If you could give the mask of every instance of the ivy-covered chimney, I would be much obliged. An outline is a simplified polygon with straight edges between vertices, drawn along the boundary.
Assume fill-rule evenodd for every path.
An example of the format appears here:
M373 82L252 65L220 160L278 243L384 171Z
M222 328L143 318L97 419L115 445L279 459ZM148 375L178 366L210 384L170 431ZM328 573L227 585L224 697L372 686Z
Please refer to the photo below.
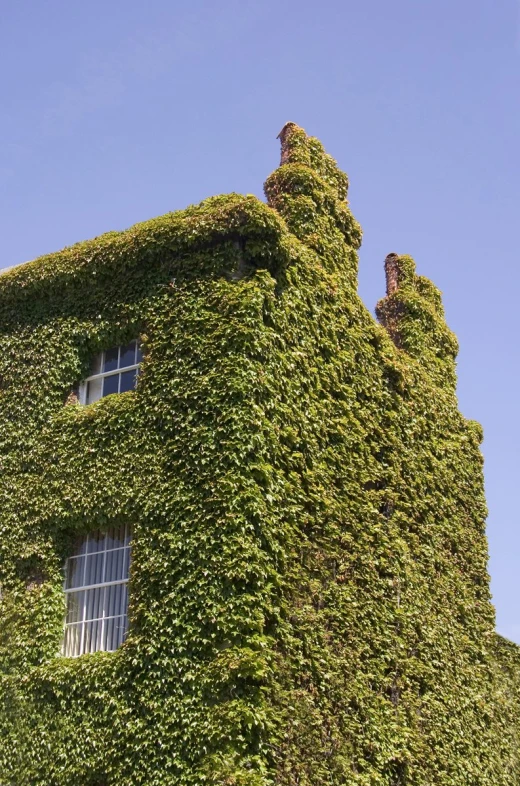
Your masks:
M361 228L350 211L347 200L348 182L347 175L341 171L332 157L326 153L320 140L307 136L304 130L294 123L290 122L285 124L278 136L281 143L281 166L271 174L264 187L269 206L276 210L285 220L290 230L298 239L317 252L326 268L347 273L353 286L357 286L357 250L361 243Z
M456 386L455 360L458 350L458 343L455 336L446 324L440 292L429 279L417 275L414 260L409 256L391 253L385 258L386 296L377 303L376 312L379 321L386 329L397 347L405 351L421 363L440 384Z

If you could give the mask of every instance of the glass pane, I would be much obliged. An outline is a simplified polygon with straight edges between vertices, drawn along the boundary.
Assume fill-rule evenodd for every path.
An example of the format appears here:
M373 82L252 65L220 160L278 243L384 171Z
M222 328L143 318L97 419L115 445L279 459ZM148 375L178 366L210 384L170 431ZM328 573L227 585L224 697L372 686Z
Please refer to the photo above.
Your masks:
M127 625L127 620L126 616L119 616L105 620L105 635L104 648L108 651L113 651L118 648L125 638Z
M85 627L84 636L83 652L90 653L100 650L101 648L102 620L97 620L95 621L84 623Z
M82 586L83 584L85 561L86 557L82 556L81 557L71 558L67 559L66 572L66 579L65 588L68 589Z
M71 557L79 556L85 554L87 549L87 536L82 535L75 538L74 545L72 551Z
M101 373L102 365L103 353L99 353L92 359L89 376L92 376Z
M88 381L87 386L86 403L88 404L93 403L98 400L102 397L102 393L103 379L99 377L99 379Z
M137 379L137 369L133 369L122 373L121 378L120 391L121 393L126 392L135 388Z
M120 587L124 585L112 585L106 588L105 607L105 612L106 616L115 616L116 612L116 607L118 602L118 598L120 591Z
M129 545L131 537L131 529L130 525L127 524L125 528L125 537L124 541L125 545Z
M105 549L105 533L98 530L93 532L89 533L88 537L88 541L87 552L92 553L102 551Z
M123 578L127 578L129 577L129 573L130 557L131 556L129 548L126 548L124 554L123 574Z
M111 527L108 531L106 536L107 538L107 548L109 549L121 547L124 545L124 540L125 528L124 524L116 527Z
M86 558L85 586L102 583L103 579L103 570L105 554L103 552L95 554L89 555Z
M104 355L103 372L106 372L116 370L118 367L118 363L119 347L115 347L105 351Z
M141 363L143 359L143 355L142 346L138 341L137 346L136 363Z
M111 551L107 551L106 555L105 582L121 580L126 577L123 575L124 563L124 555L125 549L116 549Z
M105 609L105 616L117 616L126 613L127 605L127 584L115 584L106 588Z
M114 618L105 620L104 633L103 649L106 651L111 651L116 648L113 646L114 630Z
M118 613L125 616L127 615L128 607L128 584L125 584L119 585L115 585L121 587L121 591L119 601L119 606Z
M84 592L80 591L81 592L72 592L67 594L67 608L66 623L74 623L82 621L83 617L84 599Z
M119 374L115 374L103 378L103 397L111 394L118 393Z
M103 609L105 588L95 588L97 589L90 590L86 592L85 615L85 620L91 620L101 618L103 615Z
M81 654L80 649L81 639L82 623L69 626L66 626L63 649L63 655L72 657Z
M116 622L117 642L116 647L118 647L122 644L125 639L128 625L128 620L127 615L116 618Z
M136 361L135 359L136 355L136 340L127 345L120 348L120 353L119 368L123 368L129 366L134 365Z

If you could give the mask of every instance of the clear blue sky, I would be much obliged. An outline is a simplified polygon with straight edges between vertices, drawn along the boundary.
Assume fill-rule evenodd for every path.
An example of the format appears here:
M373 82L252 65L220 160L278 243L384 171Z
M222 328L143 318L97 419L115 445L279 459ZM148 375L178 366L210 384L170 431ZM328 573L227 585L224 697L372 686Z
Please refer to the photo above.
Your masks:
M518 507L520 422L519 411L520 356L517 317L520 280L517 231L520 190L519 154L520 124L520 4L515 0L266 0L147 0L88 0L22 0L2 4L0 15L1 104L0 173L2 236L0 267L16 264L84 239L182 207L213 194L234 191L262 195L262 182L279 161L277 134L286 120L293 120L318 136L351 177L350 203L366 234L361 253L360 292L370 310L384 291L383 260L389 251L414 255L419 269L443 290L449 323L460 339L459 392L462 413L483 423L486 484L489 509L490 570L499 631L520 643L520 536Z

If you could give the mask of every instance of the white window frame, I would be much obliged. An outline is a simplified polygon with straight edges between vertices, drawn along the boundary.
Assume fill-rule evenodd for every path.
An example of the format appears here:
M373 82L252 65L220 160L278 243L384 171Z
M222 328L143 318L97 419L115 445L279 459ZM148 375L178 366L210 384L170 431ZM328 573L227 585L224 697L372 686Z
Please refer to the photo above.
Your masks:
M142 361L128 366L120 367L114 370L103 372L88 376L80 382L78 392L78 397L80 404L87 405L87 399L88 383L98 380L104 380L104 378L111 376L120 375L124 372L137 370L137 376L139 375L139 371ZM96 357L101 356L100 366L102 369L105 361L106 349L94 356ZM118 345L118 364L120 358L121 348L128 345ZM134 339L136 342L136 352L138 352L140 347L140 339ZM117 388L119 394L120 381ZM103 396L95 400L98 401L105 396Z
M64 592L65 596L82 592L83 596L81 616L80 621L67 623L68 603L63 632L62 654L66 657L80 657L84 654L89 654L84 651L86 627L88 623L101 621L101 634L100 639L102 643L104 639L106 621L123 617L127 628L128 624L128 589L126 599L126 606L123 614L105 615L106 592L103 601L103 616L86 619L87 591L118 585L129 584L129 571L131 559L131 529L128 523L125 527L125 533L123 544L110 548L104 548L96 551L72 554L65 562L65 569ZM125 578L91 584L86 584L88 557L100 554L104 554L103 565L104 574L108 554L119 550L128 551L128 573ZM85 557L81 584L75 587L66 588L67 578L67 573L70 559L76 559ZM81 630L80 636L79 653L72 655L65 652L66 633L68 629L79 625ZM95 652L101 651L112 652L117 651L114 649L106 650L96 649ZM126 637L126 632L121 640L124 641ZM89 535L85 535L85 541Z

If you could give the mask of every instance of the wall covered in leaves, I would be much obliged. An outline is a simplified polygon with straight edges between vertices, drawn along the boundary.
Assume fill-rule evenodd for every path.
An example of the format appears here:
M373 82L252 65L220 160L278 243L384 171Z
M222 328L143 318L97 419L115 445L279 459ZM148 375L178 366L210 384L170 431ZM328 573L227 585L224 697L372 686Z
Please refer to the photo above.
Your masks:
M267 205L253 197L223 196L28 263L0 277L0 786L275 786L513 786L520 783L518 744L520 652L495 634L488 579L480 427L459 414L455 393L456 340L445 324L439 292L406 256L393 258L397 285L378 305L379 325L357 296L357 252L362 235L346 204L348 180L317 141L291 123L282 130L282 164L266 181ZM118 651L71 658L60 656L64 608L63 565L76 535L125 522L133 527L129 638ZM68 395L96 352L141 336L146 356L137 389L83 406Z

